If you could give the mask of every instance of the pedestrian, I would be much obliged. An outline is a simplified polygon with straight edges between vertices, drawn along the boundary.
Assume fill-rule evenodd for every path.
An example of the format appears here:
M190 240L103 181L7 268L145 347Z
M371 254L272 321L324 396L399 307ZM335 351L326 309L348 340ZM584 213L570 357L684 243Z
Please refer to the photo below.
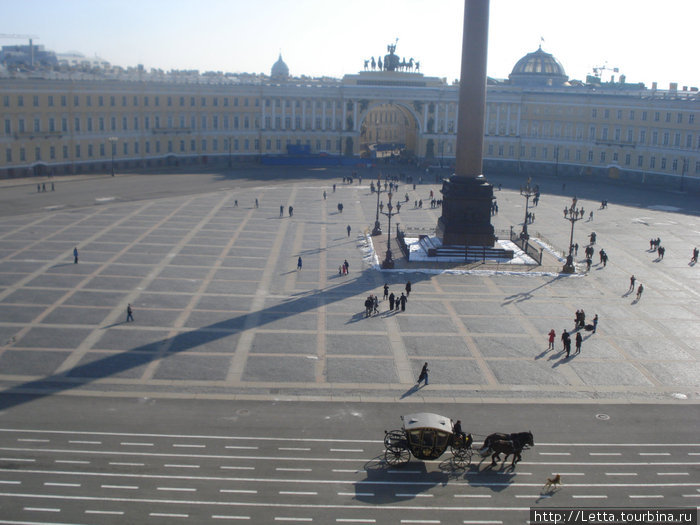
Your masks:
M46 190L46 188L45 183L42 183L42 192L45 192Z
M407 300L407 297L402 293L400 298L399 299L401 307L401 311L405 311L406 304Z
M608 256L606 252L603 252L602 260L604 268L605 267L606 267L608 260Z
M234 200L234 207L238 207L238 200Z
M74 259L74 264L77 264L78 262L79 256L77 247L74 247L73 253Z
M636 299L638 302L641 298L642 294L644 290L643 284L640 283L638 288L637 291Z
M51 182L51 190L52 192L55 191L55 187L54 182Z
M348 274L349 272L349 264L347 260L348 259L345 259L343 265L345 269L345 273Z
M127 313L126 322L132 321L133 323L134 319L133 316L133 312L132 305L129 303L127 306Z
M690 260L690 262L694 264L698 262L698 257L700 253L700 252L697 247L695 247L692 252L691 262Z
M548 346L548 350L552 349L553 351L554 347L554 343L556 335L555 330L551 329L548 335L548 340L549 344Z
M335 194L336 190L336 185L334 182L333 187L333 191Z
M379 301L377 296L375 294L373 297L373 313L376 314L378 313L378 309Z
M599 252L600 263L602 264L603 262L604 257L605 253L604 249L601 248Z
M258 208L259 206L259 202L257 197L255 200L255 208Z
M594 316L593 321L593 328L592 332L595 333L596 333L598 322L598 317L597 312Z
M579 248L579 244L577 242L574 246L574 255L577 256L577 253Z
M298 258L297 266L297 270L300 271L302 268L302 259L300 255Z
M589 257L586 259L587 271L591 271L590 270L592 263L592 259Z
M283 217L284 208L283 205L280 205L280 215L278 216Z
M566 350L566 346L567 344L566 342L569 337L569 335L566 329L564 329L561 336L562 346L563 344L563 349Z
M327 193L324 189L323 194L323 199L326 200L327 198Z
M579 331L576 335L575 341L576 349L576 354L579 354L581 350L582 341L582 337L580 332Z
M365 317L369 317L372 309L373 304L373 300L371 295L366 298L366 299L364 303L365 309Z
M628 293L633 291L635 286L636 277L633 274L630 278L630 285L628 291Z
M40 192L41 190L40 185L38 182L37 187L37 192Z
M393 292L392 291L389 295L388 299L389 301L389 310L392 311L394 310L395 298L395 296Z
M411 295L410 294L412 286L410 280L408 280L405 286L406 294L407 297Z
M351 232L351 227L348 223L346 230L347 228L347 235L349 239Z
M288 210L290 218L291 217L293 216L293 207L291 206L289 206Z
M385 301L388 297L389 293L389 287L387 283L385 283L383 289L383 298Z
M425 362L422 368L420 373L416 384L419 385L423 380L426 387L428 384L428 373L429 371L427 362Z

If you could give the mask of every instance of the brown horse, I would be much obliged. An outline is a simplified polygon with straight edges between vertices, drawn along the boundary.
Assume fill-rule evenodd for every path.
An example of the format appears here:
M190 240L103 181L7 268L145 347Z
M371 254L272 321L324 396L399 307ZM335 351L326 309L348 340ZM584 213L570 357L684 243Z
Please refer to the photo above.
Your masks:
M529 446L534 446L534 438L532 432L528 430L528 432L513 433L509 434L501 433L494 433L487 436L481 449L480 452L483 456L487 455L492 449L492 443L496 441L508 441L513 443L516 448L523 449Z
M511 467L514 467L516 463L522 459L521 457L522 447L518 446L512 441L497 440L492 442L490 448L493 452L491 466L494 467L497 465L497 461L500 461L500 454L504 452L505 456L503 462L507 460L508 456L513 455L513 459L511 463Z

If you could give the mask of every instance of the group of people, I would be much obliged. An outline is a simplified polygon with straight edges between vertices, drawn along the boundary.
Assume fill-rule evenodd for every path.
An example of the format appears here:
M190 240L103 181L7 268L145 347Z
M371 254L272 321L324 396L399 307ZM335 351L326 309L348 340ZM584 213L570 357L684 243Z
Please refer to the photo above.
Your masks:
M338 274L341 275L347 275L349 272L349 264L346 258L343 263L339 266L339 270Z
M586 326L585 321L585 313L582 309L576 311L575 322L575 328L576 334L574 338L575 344L575 354L580 354L583 340L580 330L584 328L595 333L597 329L598 319L598 315L596 314L591 325ZM565 328L561 334L562 348L566 353L566 358L570 357L571 351L571 335ZM548 350L554 350L554 345L556 337L556 333L554 329L551 329L548 334Z

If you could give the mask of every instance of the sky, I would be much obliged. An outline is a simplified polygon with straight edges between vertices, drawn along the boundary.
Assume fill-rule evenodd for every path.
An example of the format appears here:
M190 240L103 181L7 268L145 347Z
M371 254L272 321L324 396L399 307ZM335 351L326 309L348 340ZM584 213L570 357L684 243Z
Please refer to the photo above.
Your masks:
M116 65L152 68L255 73L269 73L280 52L293 76L329 76L337 78L363 70L363 59L386 54L388 45L398 40L396 55L420 61L422 74L454 80L460 76L464 0L0 0L0 34L36 35L35 43L57 52L77 51L87 56L96 55ZM594 67L618 68L629 82L657 83L665 90L670 82L700 87L700 69L697 65L695 31L700 15L700 0L674 0L670 2L640 0L491 0L487 75L506 79L518 59L541 46L559 60L570 78L584 80ZM0 46L27 42L0 37ZM614 72L604 71L604 81Z

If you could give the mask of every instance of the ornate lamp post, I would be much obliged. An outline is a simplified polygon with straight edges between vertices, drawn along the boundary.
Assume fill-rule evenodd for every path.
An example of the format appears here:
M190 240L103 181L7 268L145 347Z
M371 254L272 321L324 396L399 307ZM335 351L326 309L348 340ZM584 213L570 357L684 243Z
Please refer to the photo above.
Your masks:
M377 181L377 195L376 214L374 227L371 233L372 236L382 235L382 232L378 216L379 214L379 208L381 188L381 173L379 173Z
M380 212L388 217L387 242L387 250L385 259L382 263L382 268L387 269L394 268L394 263L392 254L390 246L391 230L391 217L398 214L398 211L393 213L393 206L391 201L392 197L392 193L390 191L388 195L389 200L387 206L388 212Z
M525 215L522 230L520 236L521 239L525 240L529 240L529 235L527 230L527 226L529 211L529 198L536 194L536 190L530 186L531 179L528 178L526 185L520 187L520 194L526 198L526 202Z
M108 138L111 148L111 176L114 177L115 175L114 159L116 147L116 144L118 140L118 137L113 136Z
M573 243L574 223L584 218L583 214L577 206L577 199L573 198L571 206L567 209L565 207L564 216L565 220L568 220L571 224L569 247L568 255L564 266L562 270L563 273L575 273L575 267L573 263Z

